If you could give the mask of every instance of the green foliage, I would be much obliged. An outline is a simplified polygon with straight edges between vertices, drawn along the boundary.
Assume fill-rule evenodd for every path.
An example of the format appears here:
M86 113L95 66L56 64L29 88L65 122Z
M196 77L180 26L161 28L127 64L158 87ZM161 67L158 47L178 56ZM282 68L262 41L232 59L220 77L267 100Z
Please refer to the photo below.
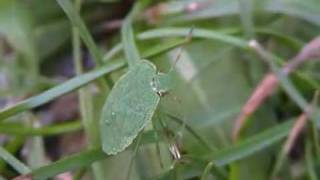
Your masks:
M310 101L320 86L319 55L307 60L290 75L283 74L281 68L311 40L319 36L320 18L319 0L203 0L132 1L106 0L63 0L49 1L27 0L1 0L0 6L0 179L25 178L48 179L67 171L81 179L214 179L244 180L249 179L318 179L320 170L319 113L319 102L314 102L304 133L300 134L292 148L292 154L281 154L281 147L293 128L296 118L310 107ZM234 142L231 137L236 118L254 89L269 71L275 74L280 88L274 88L266 102L249 118L238 141ZM78 91L78 96L72 100L66 100ZM69 155L67 151L70 146L75 154ZM80 143L84 138L88 144ZM64 75L65 71L74 76ZM74 136L78 139L67 139Z

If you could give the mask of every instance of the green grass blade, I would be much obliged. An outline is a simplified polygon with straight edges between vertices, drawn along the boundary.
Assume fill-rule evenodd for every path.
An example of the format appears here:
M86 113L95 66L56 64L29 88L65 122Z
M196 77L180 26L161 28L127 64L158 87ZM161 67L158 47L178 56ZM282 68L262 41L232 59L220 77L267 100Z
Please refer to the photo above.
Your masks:
M308 140L307 139L305 150L305 156L306 166L308 174L309 179L312 180L316 180L318 179L317 174L314 168L314 163L312 155L312 146L310 141Z
M143 51L141 55L142 58L148 59L166 52L178 47L186 43L186 40L184 39L175 39L169 41L163 42ZM116 54L120 53L123 49L122 43L118 43L120 44L115 45L109 52L104 55L103 61L106 62L107 62L113 58Z
M82 129L82 123L78 121L74 121L76 122L71 122L44 127L35 128L31 127L27 127L23 124L19 123L0 123L0 132L3 134L13 135L18 136L18 135L27 136L48 136L57 135L65 133L68 133L80 130Z
M53 163L36 169L29 173L29 172L24 173L26 177L31 177L34 179L38 180L47 179L64 172L74 170L85 167L89 166L93 163L107 158L110 157L104 153L101 148L96 148L88 150L67 157L63 159L57 161ZM142 137L141 144L146 144L153 143L160 139L154 138L156 133L157 132L151 131L147 131L142 134Z
M1 158L7 162L9 164L18 172L22 174L28 173L32 170L23 163L17 159L1 146L0 147L0 158Z
M119 43L117 44L103 56L103 61L104 63L110 60L116 55L122 51L123 47L122 43Z
M215 164L219 166L223 166L228 164L232 162L246 157L254 153L270 146L274 144L287 136L293 124L293 121L290 121L283 123L265 131L254 136L244 140L237 144L233 145L230 147L226 149L219 152L203 156L203 159L212 159L212 160Z
M100 160L102 160L108 157L108 156L99 149L92 149L94 150L90 150L82 152L78 154L72 155L64 159L58 161L46 166L44 166L33 171L29 174L27 175L35 179L39 180L43 179L46 179L54 176L63 172L77 169L88 166L94 162Z
M247 41L243 40L243 39L232 36L225 33L216 31L197 28L195 28L192 33L192 37L201 38L203 38L215 40L229 44L245 49L248 49L248 45ZM160 28L156 29L144 32L138 35L138 38L143 40L146 39L156 38L171 37L181 36L184 37L188 35L190 31L190 28Z
M100 51L96 45L85 24L81 18L79 14L74 7L71 1L69 0L57 0L58 3L66 14L73 25L74 26L78 29L79 33L80 36L86 45L90 52L90 53L97 64L98 65L102 65L102 56Z
M109 66L104 67L82 75L80 75L68 81L46 91L38 95L25 100L10 107L4 109L0 111L0 121L4 120L9 117L24 111L37 107L46 103L56 98L73 91L95 80L124 66L124 63L116 63Z
M154 46L149 49L148 49L143 52L142 53L142 58L150 58L156 56L173 49L178 47L186 43L187 43L185 38L183 39L175 39L170 41L164 42L162 42Z
M140 57L139 52L137 48L135 43L135 39L132 24L133 18L138 12L140 8L140 4L141 3L137 2L130 13L126 18L121 29L121 33L122 43L124 47L124 50L126 58L128 62L129 67L132 67L140 61Z
M240 17L244 32L246 37L248 38L252 38L254 35L254 31L253 14L253 4L252 0L238 0L238 4L240 13Z

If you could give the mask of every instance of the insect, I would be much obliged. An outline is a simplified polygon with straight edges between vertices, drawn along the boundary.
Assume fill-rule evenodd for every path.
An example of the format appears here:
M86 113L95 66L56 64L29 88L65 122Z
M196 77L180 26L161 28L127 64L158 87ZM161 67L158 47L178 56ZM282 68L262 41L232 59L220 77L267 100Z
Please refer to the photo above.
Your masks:
M133 14L138 13L139 5L136 5L130 14L126 19L121 30L124 46L125 53L129 64L129 70L116 83L112 89L103 107L100 121L102 145L103 151L108 154L116 154L122 151L132 143L132 142L143 129L151 120L158 106L161 97L165 95L170 89L171 85L172 69L166 74L158 72L154 64L149 61L140 59L139 53L134 43L133 31L131 23ZM187 36L188 40L189 40L191 36ZM179 55L175 62L179 59Z
M158 73L155 66L150 62L146 60L142 60L133 67L124 75L118 81L113 88L103 108L100 123L101 131L101 135L103 142L103 150L108 154L115 154L123 150L132 143L132 142L138 134L152 118L155 111L159 103L161 96L165 94L169 90L169 86L163 86L163 84L168 84L170 77L169 75Z

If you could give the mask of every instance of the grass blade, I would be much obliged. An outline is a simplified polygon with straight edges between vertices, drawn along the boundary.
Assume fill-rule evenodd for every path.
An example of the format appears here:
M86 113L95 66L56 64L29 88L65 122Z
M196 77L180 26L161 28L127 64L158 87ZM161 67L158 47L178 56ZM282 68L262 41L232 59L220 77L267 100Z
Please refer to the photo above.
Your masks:
M141 3L137 2L130 13L126 18L121 29L121 33L122 43L124 47L124 50L126 58L128 62L129 67L132 67L140 61L140 57L139 52L136 46L135 41L134 34L132 26L132 22L133 18L138 12L140 8L140 4Z
M57 0L58 3L66 14L73 25L74 26L78 29L79 33L80 36L86 45L90 52L90 53L97 64L98 65L102 65L102 56L100 51L96 45L85 24L81 18L79 14L74 7L71 1L69 0Z
M64 159L58 161L46 166L44 166L33 171L29 174L25 175L26 177L30 177L37 180L46 179L67 171L73 170L88 166L89 165L96 161L101 160L102 160L108 157L108 156L99 149L93 149L95 150L91 150L85 151L75 155L72 155Z
M25 100L12 106L7 108L0 111L0 121L4 120L11 116L30 109L37 107L65 94L69 93L105 75L121 68L125 66L126 63L121 61L109 66L103 66L103 67L84 74L80 75L69 80L61 84L38 95ZM168 44L164 43L162 46L152 47L151 49L144 51L148 54L143 54L143 58L149 58L158 54L163 53L179 46L185 42L177 40L178 41L168 43Z
M36 96L34 96L30 98L20 102L10 107L4 109L0 111L0 121L2 121L11 116L30 109L37 107L46 103L58 97L73 91L95 80L124 66L124 63L116 63L114 64L106 67L100 68L91 72L81 75L78 76L69 80L68 81L48 90Z
M0 123L0 131L2 134L6 134L18 136L18 135L25 136L50 136L77 131L82 129L82 123L78 121L74 121L76 122L71 122L55 125L54 125L47 127L34 128L32 127L27 127L23 124L19 123Z
M26 177L36 179L38 180L47 179L64 172L73 170L89 166L93 163L97 161L103 160L109 157L111 157L104 153L100 147L84 151L77 154L72 155L48 165L39 168L34 170L31 172L25 172L24 175L17 177L18 178ZM160 139L154 138L155 134L157 134L153 131L147 131L142 134L142 137L141 144L146 144L153 143Z
M28 173L32 170L20 161L17 159L1 146L0 147L0 157L13 167L16 171L22 174Z
M265 148L270 146L279 141L287 136L293 124L293 121L289 121L284 123L283 123L265 131L254 136L244 140L237 144L233 145L226 149L219 152L203 156L203 159L212 159L213 162L218 166L223 166L228 164L232 162L246 157L252 154Z
M216 31L197 28L195 28L192 33L192 37L197 38L203 38L215 40L229 44L245 49L248 49L248 45L247 41L243 40L243 39L232 36L225 33ZM190 31L190 28L160 28L156 29L144 32L138 35L138 38L143 40L146 39L156 38L171 37L182 36L184 37L188 35Z
M312 155L312 148L311 143L308 139L305 146L305 158L306 164L308 175L310 180L315 180L319 179L317 178L317 174L314 168L314 163Z
M253 4L252 0L238 0L238 2L240 17L244 32L245 32L245 36L248 38L252 38L254 35L254 27L253 18L253 14L252 7L253 9Z

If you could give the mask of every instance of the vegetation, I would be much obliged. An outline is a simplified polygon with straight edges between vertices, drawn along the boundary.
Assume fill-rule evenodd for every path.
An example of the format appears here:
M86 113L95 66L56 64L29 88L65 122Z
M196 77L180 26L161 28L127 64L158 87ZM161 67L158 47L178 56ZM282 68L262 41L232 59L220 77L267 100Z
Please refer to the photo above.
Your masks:
M227 179L231 180L264 179L308 179L315 180L320 177L320 148L319 131L320 113L318 100L320 85L319 63L320 55L320 0L169 0L165 1L137 0L53 0L49 1L27 0L0 0L0 179L30 180L35 179L132 179Z

